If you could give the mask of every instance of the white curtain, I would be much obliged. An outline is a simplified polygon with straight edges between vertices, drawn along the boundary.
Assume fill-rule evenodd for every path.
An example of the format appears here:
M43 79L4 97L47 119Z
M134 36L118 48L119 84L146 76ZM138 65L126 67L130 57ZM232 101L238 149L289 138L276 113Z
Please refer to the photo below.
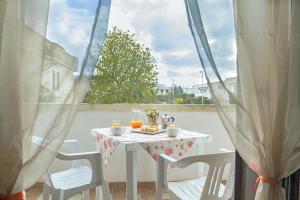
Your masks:
M107 29L111 0L92 0L80 6L81 1L49 0L0 0L0 7L0 196L17 193L33 185L42 175L56 156L57 151L65 138L79 106L87 89L97 61ZM33 141L34 136L38 136L41 141ZM37 146L36 143L43 143Z
M222 63L217 66L214 58L219 55L213 55L210 47L205 24L201 15L202 12L209 12L209 10L204 11L201 7L201 0L185 0L189 23L202 65L205 71L208 84L218 110L219 115L233 143L243 159L259 176L264 176L275 182L289 175L300 168L300 125L299 121L300 117L300 1L294 0L233 0L234 9L237 53L237 73L239 92L236 96L224 82L219 72L222 68ZM265 181L260 181L255 196L255 200L273 200L286 199L280 183L269 183ZM225 94L236 106L236 117L230 113L222 99Z

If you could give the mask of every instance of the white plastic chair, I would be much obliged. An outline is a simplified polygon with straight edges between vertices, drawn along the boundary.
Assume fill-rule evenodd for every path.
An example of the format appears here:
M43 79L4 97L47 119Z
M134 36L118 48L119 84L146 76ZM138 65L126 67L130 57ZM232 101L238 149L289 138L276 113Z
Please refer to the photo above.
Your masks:
M231 199L233 194L234 180L235 154L234 151L229 153L212 154L204 155L200 155L184 158L178 161L164 154L159 156L158 161L158 172L157 176L156 193L156 199L159 200L161 199L163 191L164 189L169 194L172 199L181 200L226 200ZM182 181L174 182L167 182L167 175L168 165L171 164L179 168L184 168L196 162L200 162L207 163L209 167L207 176L198 179ZM228 163L230 164L228 176L225 186L221 183L224 172L225 167Z
M66 140L63 144L60 150L62 151L57 154L56 158L61 160L72 161L72 167L69 169L51 174L48 169L44 176L43 195L43 199L48 200L51 192L52 194L52 200L63 200L67 199L76 194L83 193L83 200L89 200L90 198L89 190L96 187L96 199L98 200L102 189L104 199L111 199L111 196L107 182L103 179L103 171L101 155L99 152L92 152L80 153L80 147L78 141L74 140ZM88 166L82 164L79 160L83 160L84 159L90 161L91 168ZM61 152L69 152L67 154Z

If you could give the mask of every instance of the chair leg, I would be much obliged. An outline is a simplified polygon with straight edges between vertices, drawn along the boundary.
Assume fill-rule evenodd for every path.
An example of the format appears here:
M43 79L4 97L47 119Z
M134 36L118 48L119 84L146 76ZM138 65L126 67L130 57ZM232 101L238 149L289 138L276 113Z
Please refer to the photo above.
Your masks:
M44 183L43 186L43 200L49 200L50 192L51 194L51 188Z
M155 187L156 185L155 200L160 200L162 199L163 191L164 187L163 189L163 181L161 179L161 175L158 169L157 174L158 174L156 183Z
M155 199L157 200L161 200L162 198L163 192L163 188L159 187L156 187Z
M64 195L62 190L53 190L52 195L52 200L64 200L63 194Z
M164 168L164 164L163 160L159 158L158 162L157 163L157 175L156 188L155 199L157 200L161 200L162 198L163 191L164 187L164 175L165 177Z
M103 182L103 187L102 185L103 194L102 192L104 200L112 200L112 195L110 191L108 182L105 180Z
M95 197L96 195L96 200L103 200L104 198L103 191L101 186L97 186L96 189L96 193Z
M90 200L90 192L91 191L87 190L83 192L83 200Z

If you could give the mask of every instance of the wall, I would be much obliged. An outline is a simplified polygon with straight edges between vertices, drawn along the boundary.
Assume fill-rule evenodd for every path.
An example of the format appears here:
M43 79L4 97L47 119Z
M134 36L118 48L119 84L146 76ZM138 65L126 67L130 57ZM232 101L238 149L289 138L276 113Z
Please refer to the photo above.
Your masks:
M158 109L163 113L167 113L175 117L177 125L178 126L184 129L198 131L212 136L212 142L208 143L204 145L204 153L210 153L217 152L217 150L221 148L234 149L219 118L214 106L208 105L203 106L199 105L145 105L116 104L112 105L82 105L71 128L68 138L79 140L83 151L92 151L96 149L95 138L90 133L90 129L95 128L106 127L110 126L113 119L120 119L124 126L129 123L131 115L131 108L138 108L142 109L149 108L154 108ZM105 175L109 181L125 181L126 174L125 171L125 154L122 150L118 149L114 153L113 158L109 165L105 170ZM155 179L156 169L154 160L145 152L142 150L138 152L139 172L138 181L154 181ZM176 170L172 170L170 173L170 179L174 180L178 180L186 178L194 178L196 175L196 166L192 166L184 171ZM196 147L193 147L190 151L188 155L197 154ZM234 110L231 106L229 109Z

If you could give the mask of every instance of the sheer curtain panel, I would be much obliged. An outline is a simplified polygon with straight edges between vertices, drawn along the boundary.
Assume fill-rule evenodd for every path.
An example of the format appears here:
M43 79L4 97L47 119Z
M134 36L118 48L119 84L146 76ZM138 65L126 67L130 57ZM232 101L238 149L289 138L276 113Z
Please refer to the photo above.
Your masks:
M200 60L205 71L208 84L218 110L219 115L233 143L243 159L259 176L255 200L277 200L285 199L284 191L280 183L281 179L288 176L300 168L300 153L299 149L300 139L300 39L300 1L290 0L233 0L237 51L237 72L240 92L237 96L228 88L222 79L220 72L223 66L217 66L209 44L205 26L201 14L202 10L200 0L185 0L190 29L194 38ZM236 117L229 113L227 107L221 100L224 96L229 97L236 107Z
M81 1L53 0L0 0L0 164L0 197L20 192L34 184L42 175L55 157L58 149L64 140L72 123L78 108L88 88L89 81L93 73L106 34L111 0L91 0L80 6ZM33 141L34 136L39 136L40 141Z

